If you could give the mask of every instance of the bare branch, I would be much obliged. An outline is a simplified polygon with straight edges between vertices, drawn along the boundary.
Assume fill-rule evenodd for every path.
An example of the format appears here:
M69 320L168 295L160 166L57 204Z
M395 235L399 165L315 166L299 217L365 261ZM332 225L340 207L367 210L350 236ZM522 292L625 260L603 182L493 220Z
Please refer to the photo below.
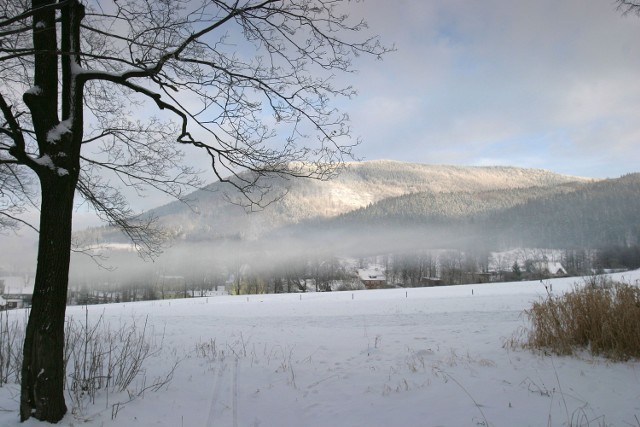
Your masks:
M640 1L634 0L617 0L616 2L618 5L618 10L622 12L623 15L631 14L635 14L640 16Z
M57 3L48 4L39 7L31 8L24 12L16 16L10 17L3 16L0 22L0 28L6 27L13 24L17 22L23 21L33 17L34 15L45 11L52 10L58 10L67 5L70 0L62 0Z
M99 149L79 154L84 174L96 177L101 169L116 177L121 186L131 187L141 194L147 186L184 200L184 189L200 186L196 171L180 166L180 150L169 145L171 140L200 149L209 159L214 176L239 191L250 209L268 204L277 196L268 197L270 176L330 179L340 170L344 161L353 159L352 150L359 140L351 140L348 116L330 105L335 98L355 96L353 87L335 87L335 72L353 72L351 58L361 54L378 57L394 49L383 46L375 36L361 36L367 27L365 21L352 19L342 11L341 0L261 0L193 2L177 0L171 3L142 0L119 0L88 6L80 25L82 47L59 49L56 53L68 69L62 73L84 89L84 102L89 119L82 140L83 147L99 145ZM22 39L36 10L5 12L0 28L16 40L0 46L6 73L0 68L0 77L14 75L8 71L18 66L28 73L35 50L29 40ZM7 148L17 163L28 164L38 157L23 136L42 139L43 131L24 130L18 120L10 121L17 98L13 96L0 102L6 124L0 130L6 137L22 139ZM150 103L154 109L171 113L177 121L177 128L145 129L139 124L126 122L123 118L149 108ZM66 1L45 6L56 10L64 17ZM25 90L29 91L29 76L24 73ZM86 185L81 195L92 196Z
M17 223L23 224L38 233L39 231L37 228L25 220L18 217L12 215L5 211L0 210L0 230L8 228L15 228Z
M99 178L82 177L78 182L77 188L87 202L92 205L102 220L122 231L132 242L143 258L153 258L162 252L162 246L166 239L166 235L162 229L156 226L156 218L136 215L130 209L123 195L111 186L102 182Z
M334 2L292 2L288 6L276 1L244 2L241 6L218 1L177 18L170 15L175 13L160 4L118 4L117 12L111 15L130 27L129 35L112 37L113 45L124 43L130 58L126 59L112 49L107 56L93 51L91 59L101 64L107 62L116 68L98 71L92 66L79 77L85 80L106 80L124 86L152 100L158 108L171 111L179 118L181 125L178 141L201 148L209 155L214 172L221 181L233 182L242 193L259 184L260 180L248 179L237 171L248 170L261 177L271 174L325 178L333 176L335 169L346 158L351 160L351 150L356 143L341 141L350 135L346 125L347 116L327 107L330 98L338 96L351 97L355 92L350 88L335 88L331 86L332 74L314 79L307 70L307 60L325 70L351 71L348 56L358 52L380 55L388 51L373 36L358 44L341 41L336 35L340 31L359 31L366 27L362 21L348 26L347 16L336 14ZM257 55L253 61L245 61L225 49L226 32L215 44L209 41L213 32L234 23L243 31L249 43L257 48L265 46L271 60L267 63ZM292 125L285 143L278 151L266 148L277 133L277 123ZM304 127L319 133L318 148L297 147L297 139L309 139L302 131ZM203 108L196 110L182 102L183 93L191 93L201 100ZM211 137L209 141L194 138L189 128L191 122ZM264 107L269 107L276 120L276 126L264 123ZM108 31L99 29L99 22L85 25L96 34L107 35ZM290 163L307 163L294 173ZM143 85L133 82L144 77L151 78ZM166 42L163 49L156 41L161 37ZM227 179L228 174L236 176L234 180ZM310 172L312 164L318 173Z
M25 161L27 156L25 150L26 145L23 134L15 116L11 110L11 108L7 103L4 96L0 92L0 108L8 126L8 128L4 133L13 140L15 149L13 150L9 149L10 153L15 156L18 160Z
M209 158L213 174L239 191L249 208L266 205L275 198L267 196L275 179L298 177L327 179L338 171L353 148L347 116L332 105L336 99L354 96L354 88L337 86L335 74L352 72L352 58L363 53L377 57L388 51L375 37L361 36L366 24L340 11L346 0L162 0L113 0L85 2L78 0L6 0L0 3L0 110L0 223L15 224L31 200L31 177L40 181L40 241L32 308L26 334L23 357L20 405L21 422L33 417L55 423L64 417L64 364L58 346L64 339L64 315L69 278L73 210L77 192L106 223L121 230L144 258L158 255L167 236L153 216L134 214L121 189L130 187L140 194L152 187L185 202L185 190L200 186L198 172L182 163L182 147L193 146Z

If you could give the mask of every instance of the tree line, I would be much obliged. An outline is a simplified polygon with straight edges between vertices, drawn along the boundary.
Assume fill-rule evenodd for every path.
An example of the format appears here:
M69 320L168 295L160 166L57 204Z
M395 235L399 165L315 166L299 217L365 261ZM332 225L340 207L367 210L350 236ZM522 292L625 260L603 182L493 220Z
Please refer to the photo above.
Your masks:
M374 266L385 274L387 287L419 287L546 279L558 273L547 269L549 265L560 265L567 276L586 276L610 271L640 268L640 245L609 247L595 250L583 249L546 250L538 249L521 249L505 253L473 248L463 250L424 250L395 252L382 255L345 258L324 254L306 255L263 263L244 258L228 262L222 261L179 268L178 264L163 270L146 264L143 270L120 272L102 271L101 276L73 275L67 298L68 304L92 304L201 297L224 294L232 295L319 292L365 289L357 270Z

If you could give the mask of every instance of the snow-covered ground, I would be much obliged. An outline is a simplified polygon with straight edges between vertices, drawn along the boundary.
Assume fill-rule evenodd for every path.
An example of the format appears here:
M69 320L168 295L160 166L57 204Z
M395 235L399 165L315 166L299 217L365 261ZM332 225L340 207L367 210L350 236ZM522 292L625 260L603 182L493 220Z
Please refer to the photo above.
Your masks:
M164 334L162 357L153 358L146 371L147 384L155 377L166 374L174 360L181 360L170 383L159 391L150 391L114 411L114 404L128 400L127 393L103 395L77 415L67 414L61 426L262 426L324 427L329 426L602 426L638 426L640 417L640 366L637 362L615 363L585 355L580 358L539 355L523 350L502 347L505 341L527 325L523 311L546 292L540 281L433 288L301 294L236 296L91 306L88 313L93 320L101 316L116 326L133 319L141 323L146 317L155 334ZM18 423L18 386L0 387L0 426L38 426L36 422ZM581 279L558 279L550 281L554 294L568 290ZM614 276L636 285L640 279L640 270ZM70 307L67 315L84 320L84 307Z

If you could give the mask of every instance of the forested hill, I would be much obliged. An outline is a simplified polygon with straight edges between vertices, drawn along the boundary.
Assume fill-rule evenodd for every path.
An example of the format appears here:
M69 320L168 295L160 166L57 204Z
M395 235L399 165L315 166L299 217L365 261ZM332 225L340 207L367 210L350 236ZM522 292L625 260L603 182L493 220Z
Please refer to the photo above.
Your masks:
M640 174L634 173L615 179L606 180L586 185L574 192L553 195L547 198L531 200L484 219L487 228L502 236L512 246L528 243L535 247L544 244L548 247L571 248L600 248L612 246L640 245Z
M317 227L335 218L338 224L347 224L353 221L375 224L378 218L393 217L394 224L430 220L446 220L510 208L530 199L543 199L559 193L568 193L593 180L557 174L546 170L509 167L475 167L428 165L390 161L351 162L338 177L329 181L275 178L268 182L274 196L287 194L260 211L247 214L243 207L228 202L229 197L242 201L227 184L216 182L190 195L191 206L176 202L152 210L148 213L158 217L161 224L169 230L176 242L186 242L228 240L255 240L265 236L292 235L303 236L309 226L321 232ZM84 231L85 239L91 241L126 242L125 238L112 230L102 228Z
M246 214L243 207L229 203L227 195L241 203L242 199L226 184L216 182L190 195L191 206L175 202L150 211L173 235L177 241L205 241L221 239L244 240L254 240L271 232L312 219L331 218L392 198L412 194L426 194L476 192L500 189L512 189L534 187L544 188L572 182L587 182L584 178L570 177L539 169L526 169L510 167L470 167L414 164L394 161L351 162L337 178L325 182L308 179L293 179L273 178L268 184L274 197L286 193L286 197L275 201L262 211ZM104 240L125 242L125 238L107 229L94 229L84 233L92 235L90 241Z
M380 230L393 230L397 235L407 236L412 229L414 235L421 235L425 245L446 246L477 244L491 248L530 247L584 248L636 244L640 243L640 174L630 174L620 178L588 183L569 183L546 187L515 188L472 192L468 191L441 193L429 191L389 198L331 219L316 220L298 228L298 233L320 232L324 230L336 230L336 236L348 232L353 235L369 236Z
M398 223L417 224L428 222L448 222L459 219L472 219L477 216L486 216L525 203L530 200L543 199L559 194L563 195L575 191L585 185L584 183L568 183L545 187L514 188L482 191L434 192L430 191L410 194L385 199L378 202L342 215L335 220L344 224L365 222L374 223L382 223L393 221Z

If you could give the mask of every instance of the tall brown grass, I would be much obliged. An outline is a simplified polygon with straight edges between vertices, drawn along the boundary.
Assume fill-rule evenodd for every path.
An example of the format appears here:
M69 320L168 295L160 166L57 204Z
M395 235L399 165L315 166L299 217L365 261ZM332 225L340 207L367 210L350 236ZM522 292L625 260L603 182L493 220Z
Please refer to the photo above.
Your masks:
M577 351L587 350L592 354L606 357L615 360L627 360L631 358L640 358L640 288L620 283L606 283L592 280L570 292L557 296L550 295L545 299L534 303L526 313L531 323L524 347L547 350L560 355L573 354Z

